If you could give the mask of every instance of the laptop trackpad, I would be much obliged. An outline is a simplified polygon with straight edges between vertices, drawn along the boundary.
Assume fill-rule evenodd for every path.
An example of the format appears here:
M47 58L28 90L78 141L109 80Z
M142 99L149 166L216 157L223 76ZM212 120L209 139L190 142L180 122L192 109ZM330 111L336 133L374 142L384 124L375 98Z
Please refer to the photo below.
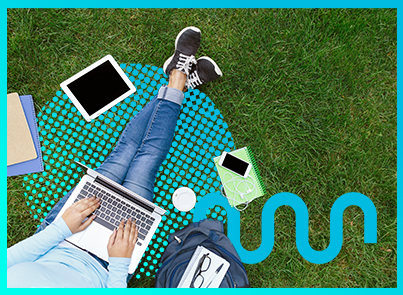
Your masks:
M91 224L87 229L85 233L82 237L79 242L79 246L91 252L96 255L102 259L107 261L108 259L107 245L110 237L112 233L111 231L100 227L95 224Z

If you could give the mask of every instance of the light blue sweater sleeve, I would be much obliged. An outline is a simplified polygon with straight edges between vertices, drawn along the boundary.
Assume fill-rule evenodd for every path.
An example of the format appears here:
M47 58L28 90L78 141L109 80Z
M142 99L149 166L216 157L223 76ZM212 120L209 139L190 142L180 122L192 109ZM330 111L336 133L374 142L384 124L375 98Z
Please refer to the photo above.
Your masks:
M130 263L131 259L129 258L113 257L109 257L109 265L108 267L109 271L109 275L107 283L107 287L110 288L126 288L127 286L127 278L128 270Z
M47 252L54 247L64 239L72 235L72 233L63 219L64 218L60 218L52 223L44 230L26 239L7 249L7 269L19 263L26 262L32 262L42 256Z
M78 260L82 259L86 260L84 255L80 255L72 256L68 249L59 249L55 252L54 248L64 239L72 235L70 230L62 217L57 220L52 223L44 230L30 237L7 249L7 267L8 269L21 263L30 262L40 263L43 259L37 260L42 257L45 258L47 253L53 253L48 258L57 263L63 260L64 266L73 269L82 269L82 271L93 272L94 270L87 266L89 262L96 268L103 268L99 263L92 263L93 259L90 255L88 261L84 262ZM108 276L98 275L106 272L102 269L98 272L93 274L103 281L101 284L109 288L126 288L127 284L126 280L131 259L129 258L109 257ZM25 265L23 270L29 272ZM58 281L63 281L63 278L58 278ZM77 249L77 251L81 251L86 254L84 251ZM70 280L72 278L66 278L66 280ZM77 273L78 277L81 274ZM66 281L65 283L70 284Z

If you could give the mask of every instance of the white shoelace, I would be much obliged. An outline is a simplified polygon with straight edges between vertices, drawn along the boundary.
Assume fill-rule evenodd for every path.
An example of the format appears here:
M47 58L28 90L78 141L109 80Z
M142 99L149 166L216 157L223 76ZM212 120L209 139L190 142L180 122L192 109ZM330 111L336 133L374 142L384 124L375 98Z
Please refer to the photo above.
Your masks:
M186 86L188 89L190 85L190 88L195 89L197 86L202 84L202 81L200 79L198 74L196 70L194 72L189 75L185 86Z
M179 58L179 60L176 66L179 71L183 72L187 75L189 75L189 72L191 68L192 64L196 64L196 60L194 56L193 55L189 56L180 53Z

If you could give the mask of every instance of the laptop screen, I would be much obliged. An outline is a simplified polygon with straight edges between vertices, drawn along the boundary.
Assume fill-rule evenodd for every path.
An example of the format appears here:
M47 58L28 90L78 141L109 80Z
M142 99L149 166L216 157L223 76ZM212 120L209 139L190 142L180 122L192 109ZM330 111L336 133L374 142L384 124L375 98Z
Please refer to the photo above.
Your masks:
M110 103L125 93L130 90L119 74L108 60L104 62L84 75L75 80L69 84L67 86L82 106L90 116Z

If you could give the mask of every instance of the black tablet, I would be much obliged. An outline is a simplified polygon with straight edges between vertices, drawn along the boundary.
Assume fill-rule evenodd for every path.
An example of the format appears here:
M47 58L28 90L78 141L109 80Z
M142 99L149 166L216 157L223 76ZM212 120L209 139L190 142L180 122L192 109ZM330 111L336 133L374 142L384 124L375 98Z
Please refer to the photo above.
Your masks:
M136 91L135 87L111 55L108 55L89 66L72 77L61 83L60 86L87 121L91 121Z

